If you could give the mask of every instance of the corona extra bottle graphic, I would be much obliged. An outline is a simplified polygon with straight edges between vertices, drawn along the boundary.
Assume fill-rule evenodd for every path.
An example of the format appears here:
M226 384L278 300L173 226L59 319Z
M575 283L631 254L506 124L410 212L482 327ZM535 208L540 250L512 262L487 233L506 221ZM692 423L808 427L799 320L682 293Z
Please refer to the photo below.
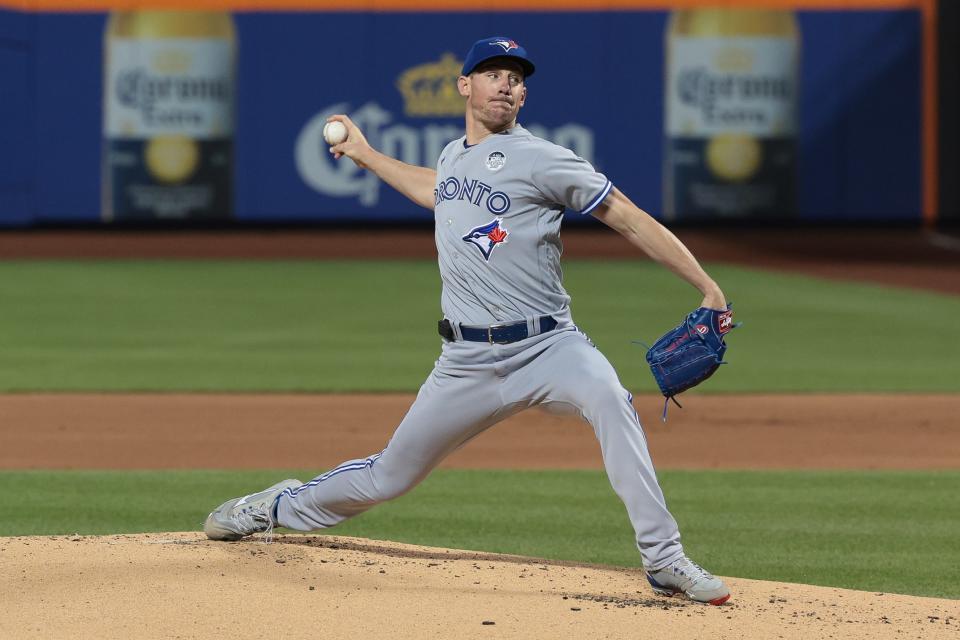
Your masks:
M232 189L236 38L232 17L224 12L158 11L114 11L108 19L104 45L104 99L102 180L102 213L104 220L131 221L227 218L232 214Z
M666 219L783 219L795 216L799 56L799 31L793 11L740 9L695 9L672 12L666 35L664 214Z

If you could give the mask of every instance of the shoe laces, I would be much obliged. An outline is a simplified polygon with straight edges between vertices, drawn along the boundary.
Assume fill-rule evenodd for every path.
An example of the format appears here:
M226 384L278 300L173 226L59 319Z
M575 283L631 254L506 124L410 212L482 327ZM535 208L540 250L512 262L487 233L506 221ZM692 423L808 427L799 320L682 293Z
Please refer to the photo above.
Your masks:
M704 580L711 580L715 578L710 573L688 558L685 557L673 565L672 570L677 574L689 579L694 583Z
M244 532L254 533L263 531L264 535L263 539L264 543L268 544L272 542L274 525L272 519L269 514L265 509L255 506L251 506L231 515L231 519L238 529Z

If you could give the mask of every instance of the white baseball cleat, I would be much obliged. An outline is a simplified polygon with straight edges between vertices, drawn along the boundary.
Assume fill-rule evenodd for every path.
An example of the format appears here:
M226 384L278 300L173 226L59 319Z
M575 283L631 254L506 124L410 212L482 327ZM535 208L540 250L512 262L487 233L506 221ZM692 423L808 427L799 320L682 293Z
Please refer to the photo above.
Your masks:
M238 540L255 533L265 532L269 535L277 523L274 519L273 512L276 500L285 489L302 486L301 481L294 479L289 479L278 483L263 491L227 501L209 514L204 525L204 531L209 538L215 540Z
M688 557L684 556L669 565L656 571L646 571L647 578L655 593L668 597L682 593L692 600L713 605L721 605L731 598L729 590L723 582L693 562Z

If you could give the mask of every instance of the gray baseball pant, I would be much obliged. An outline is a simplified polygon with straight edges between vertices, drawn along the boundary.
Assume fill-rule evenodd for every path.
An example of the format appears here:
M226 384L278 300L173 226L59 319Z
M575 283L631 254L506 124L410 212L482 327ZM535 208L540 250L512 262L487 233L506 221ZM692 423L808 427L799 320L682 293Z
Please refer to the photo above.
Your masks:
M628 391L623 388L610 362L575 328L564 328L505 345L445 340L439 360L385 449L376 455L343 463L302 486L286 490L278 502L277 515L280 526L305 531L331 527L374 506L408 492L429 474L445 457L494 424L526 408L541 405L578 413L591 425L600 444L605 468L613 489L625 505L646 570L658 570L683 555L677 523L668 510L647 447L646 440Z

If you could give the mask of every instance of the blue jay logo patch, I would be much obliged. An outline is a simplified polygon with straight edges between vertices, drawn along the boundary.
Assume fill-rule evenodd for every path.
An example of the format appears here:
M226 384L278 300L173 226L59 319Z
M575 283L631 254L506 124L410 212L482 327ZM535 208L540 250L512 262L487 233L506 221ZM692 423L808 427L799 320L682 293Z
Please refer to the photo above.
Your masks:
M489 44L492 46L498 46L502 48L505 53L510 51L510 50L519 48L519 45L515 41L511 39L501 40L494 41Z
M472 244L478 248L485 260L489 261L491 255L495 247L502 243L505 243L509 233L506 229L502 227L502 218L499 217L486 224L475 228L462 237L462 240Z

